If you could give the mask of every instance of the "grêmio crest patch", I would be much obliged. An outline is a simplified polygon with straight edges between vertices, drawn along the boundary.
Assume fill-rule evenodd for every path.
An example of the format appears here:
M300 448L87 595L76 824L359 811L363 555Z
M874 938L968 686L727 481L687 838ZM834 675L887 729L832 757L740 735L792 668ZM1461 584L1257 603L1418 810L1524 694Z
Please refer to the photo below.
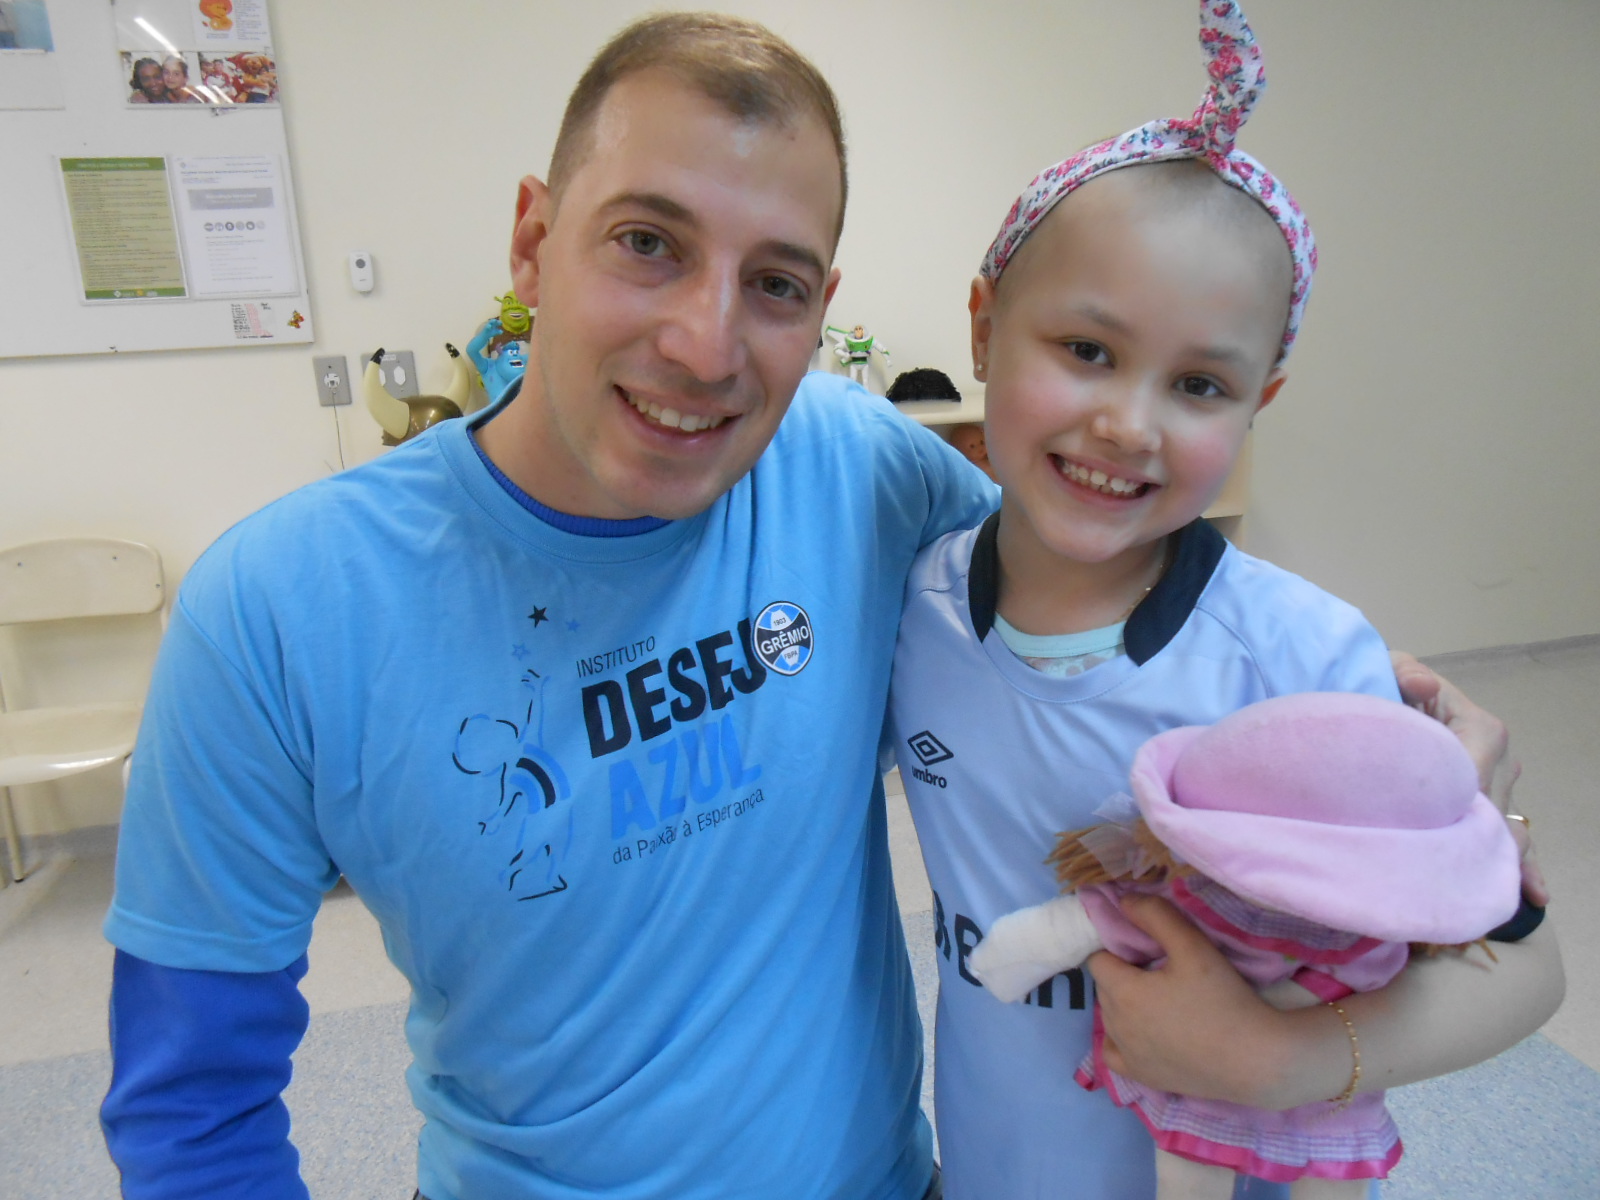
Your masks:
M772 671L785 676L797 675L809 662L814 651L814 635L810 618L803 608L792 602L779 601L767 605L756 618L754 632L754 648L759 659Z

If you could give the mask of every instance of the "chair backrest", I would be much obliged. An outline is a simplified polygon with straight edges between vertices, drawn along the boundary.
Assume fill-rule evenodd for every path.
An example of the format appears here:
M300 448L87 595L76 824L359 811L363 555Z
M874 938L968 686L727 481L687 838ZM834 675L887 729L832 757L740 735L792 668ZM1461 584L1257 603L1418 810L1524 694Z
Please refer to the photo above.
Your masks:
M0 625L76 618L147 613L159 610L165 598L161 561L155 550L140 543L106 538L74 538L36 542L0 550Z

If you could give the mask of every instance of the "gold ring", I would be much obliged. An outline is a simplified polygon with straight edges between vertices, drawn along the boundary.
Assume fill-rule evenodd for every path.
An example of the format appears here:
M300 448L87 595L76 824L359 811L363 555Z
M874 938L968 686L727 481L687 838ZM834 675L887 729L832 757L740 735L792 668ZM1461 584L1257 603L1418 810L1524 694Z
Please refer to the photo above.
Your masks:
M1525 830L1531 833L1531 821L1527 816L1519 814L1507 813L1504 816L1506 820L1518 822L1522 824Z

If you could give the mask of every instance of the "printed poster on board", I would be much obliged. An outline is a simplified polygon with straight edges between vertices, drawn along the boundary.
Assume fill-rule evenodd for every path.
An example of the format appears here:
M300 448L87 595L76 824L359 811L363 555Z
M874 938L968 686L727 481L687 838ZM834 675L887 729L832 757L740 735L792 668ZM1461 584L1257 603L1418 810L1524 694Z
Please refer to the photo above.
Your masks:
M276 105L280 100L277 66L264 0L114 0L124 102L131 109L184 105L215 108L245 104Z
M56 57L54 39L46 0L0 0L0 110L59 110L66 106Z

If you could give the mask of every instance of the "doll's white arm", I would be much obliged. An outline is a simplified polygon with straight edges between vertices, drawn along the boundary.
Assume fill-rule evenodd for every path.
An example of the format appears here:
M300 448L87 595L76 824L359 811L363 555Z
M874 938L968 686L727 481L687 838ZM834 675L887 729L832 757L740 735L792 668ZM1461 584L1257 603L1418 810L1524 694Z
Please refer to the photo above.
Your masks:
M968 959L968 968L996 998L1009 1003L1022 999L1039 984L1058 973L1081 964L1091 954L1104 946L1080 899L1065 894L1043 904L1015 911L998 919Z

